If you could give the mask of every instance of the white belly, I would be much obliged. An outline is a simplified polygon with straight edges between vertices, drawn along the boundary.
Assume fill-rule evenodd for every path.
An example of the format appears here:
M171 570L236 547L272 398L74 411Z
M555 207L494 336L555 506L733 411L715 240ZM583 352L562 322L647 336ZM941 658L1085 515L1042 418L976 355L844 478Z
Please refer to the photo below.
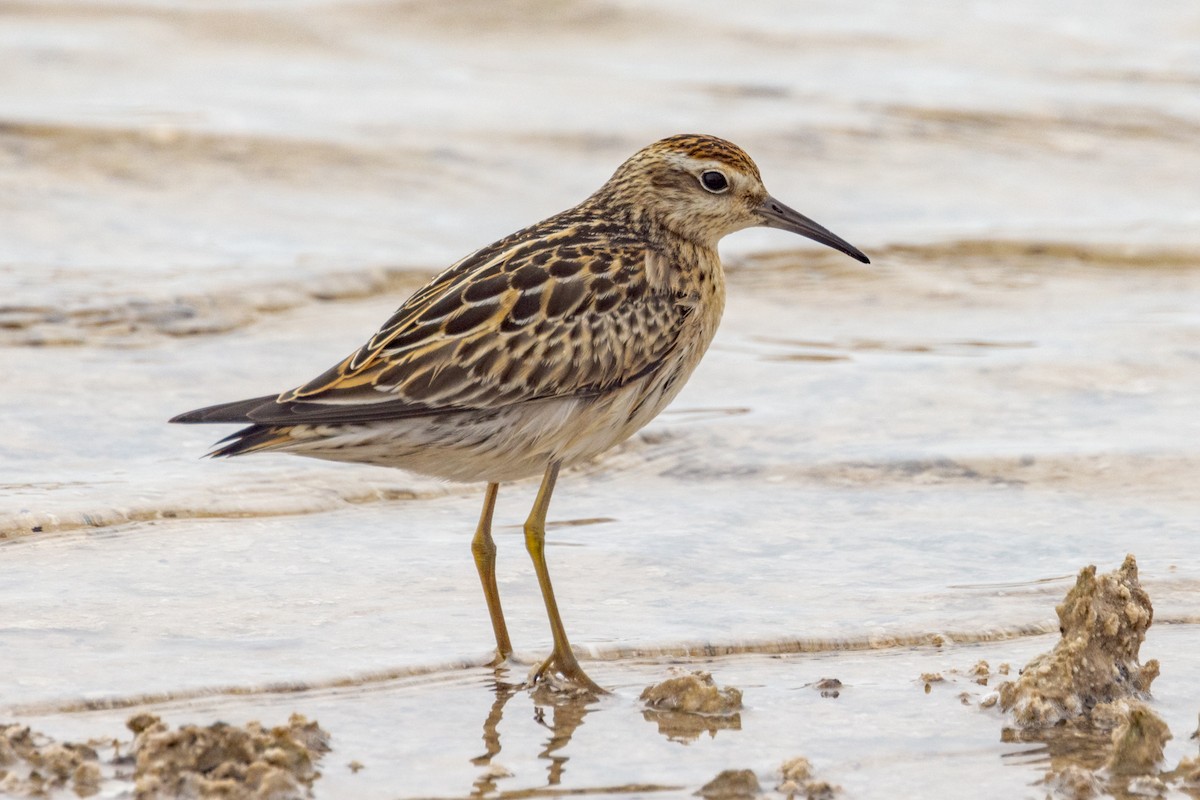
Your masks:
M551 399L521 404L485 412L475 411L353 425L297 426L290 431L290 440L274 449L327 460L359 462L394 467L461 482L503 482L541 474L551 462L559 461L566 466L592 458L626 439L648 423L677 395L700 358L694 356L665 364L660 370L610 393L593 397Z

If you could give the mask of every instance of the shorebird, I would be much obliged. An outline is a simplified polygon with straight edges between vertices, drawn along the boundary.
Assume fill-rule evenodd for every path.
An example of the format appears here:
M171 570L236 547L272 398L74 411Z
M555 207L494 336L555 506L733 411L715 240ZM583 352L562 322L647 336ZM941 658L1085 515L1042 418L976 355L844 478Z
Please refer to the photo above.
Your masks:
M725 235L757 225L801 234L868 264L866 255L833 233L767 194L755 163L736 144L708 135L678 135L653 143L631 156L598 191L576 206L474 252L444 271L402 304L365 345L310 382L282 393L202 408L174 417L176 423L239 423L248 425L220 442L211 457L278 450L316 458L396 467L459 482L487 482L483 507L471 546L495 635L498 665L513 653L496 584L492 516L500 483L542 474L542 481L523 530L550 622L554 651L533 675L535 681L554 671L588 691L603 692L578 664L559 614L544 554L545 524L550 500L561 468L592 458L624 440L648 423L676 396L711 343L724 308L725 282L716 244Z

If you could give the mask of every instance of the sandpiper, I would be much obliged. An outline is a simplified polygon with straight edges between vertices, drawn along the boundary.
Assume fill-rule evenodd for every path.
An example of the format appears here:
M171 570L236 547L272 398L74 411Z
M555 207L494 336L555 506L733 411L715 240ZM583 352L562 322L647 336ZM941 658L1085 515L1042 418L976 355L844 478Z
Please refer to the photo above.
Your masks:
M561 622L544 555L546 512L561 468L593 457L628 438L657 415L678 393L712 341L724 308L725 282L716 244L725 235L756 225L796 232L869 264L859 249L767 194L755 163L735 144L708 135L678 135L653 143L627 159L598 191L576 206L469 254L410 297L359 350L303 386L278 394L202 408L175 417L171 422L249 424L217 444L212 457L275 450L316 458L391 466L462 482L487 482L484 505L471 545L494 631L499 664L513 652L497 589L491 524L499 483L541 474L543 478L524 531L550 621L554 651L535 673L535 680L552 671L591 691L603 692L579 666Z

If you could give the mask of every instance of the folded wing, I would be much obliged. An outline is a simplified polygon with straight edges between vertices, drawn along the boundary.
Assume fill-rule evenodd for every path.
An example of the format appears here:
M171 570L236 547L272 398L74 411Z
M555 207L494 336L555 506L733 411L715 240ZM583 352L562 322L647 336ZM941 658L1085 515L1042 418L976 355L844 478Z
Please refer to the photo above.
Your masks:
M597 395L654 371L673 348L691 305L650 283L648 265L655 256L642 245L601 223L552 219L466 257L412 296L363 347L311 382L276 397L230 403L190 412L173 422L249 422L270 425L366 422L469 410L490 409L546 398Z

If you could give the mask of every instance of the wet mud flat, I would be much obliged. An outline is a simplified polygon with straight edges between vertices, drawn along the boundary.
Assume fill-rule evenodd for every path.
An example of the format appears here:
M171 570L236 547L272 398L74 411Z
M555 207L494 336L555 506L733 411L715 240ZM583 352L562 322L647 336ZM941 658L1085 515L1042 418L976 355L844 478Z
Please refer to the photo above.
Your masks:
M588 667L613 693L600 698L568 687L525 684L522 666L456 669L405 678L162 701L146 706L109 697L106 709L41 708L0 729L0 790L13 797L117 796L132 791L139 797L480 797L596 795L618 797L881 797L945 795L970 782L974 797L1071 797L1200 796L1200 760L1194 687L1200 668L1192 648L1198 623L1152 626L1153 608L1131 557L1114 572L1083 569L1058 607L1062 633L967 644L892 646L804 653L764 653L762 644L728 656L600 660ZM1144 661L1143 646L1159 658ZM279 717L276 728L257 722Z

